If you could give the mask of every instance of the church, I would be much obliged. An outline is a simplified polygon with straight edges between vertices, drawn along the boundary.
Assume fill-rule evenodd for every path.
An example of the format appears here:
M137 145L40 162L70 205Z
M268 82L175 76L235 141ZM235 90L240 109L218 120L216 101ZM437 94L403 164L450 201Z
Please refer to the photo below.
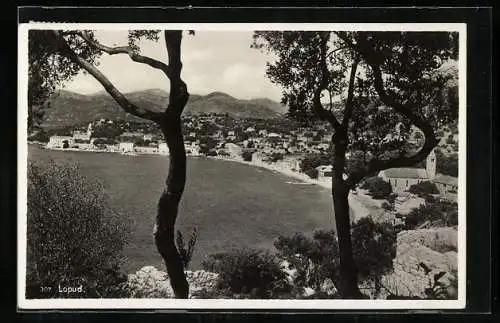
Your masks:
M392 168L380 171L378 175L380 177L391 184L394 192L400 192L407 191L410 187L412 185L427 181L433 182L437 187L441 195L448 197L455 198L458 188L458 181L457 177L450 176L438 173L436 173L436 156L434 150L427 156L426 163L426 168Z

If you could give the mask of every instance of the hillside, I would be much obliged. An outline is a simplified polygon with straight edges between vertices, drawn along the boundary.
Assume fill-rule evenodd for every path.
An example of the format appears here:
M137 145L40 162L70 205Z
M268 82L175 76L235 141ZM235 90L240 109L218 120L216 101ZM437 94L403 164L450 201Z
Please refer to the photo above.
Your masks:
M61 90L52 97L51 108L46 111L43 126L47 128L62 127L103 118L139 121L145 121L124 112L109 94L103 91L90 95L84 95L68 91ZM266 119L278 117L285 112L285 108L280 103L264 98L246 100L238 99L221 92L214 92L207 95L201 95L191 94L184 112L185 115L195 115L203 113L227 113L232 116L239 118L243 117L262 118ZM155 111L161 111L168 103L168 93L159 89L150 89L125 94L131 102Z

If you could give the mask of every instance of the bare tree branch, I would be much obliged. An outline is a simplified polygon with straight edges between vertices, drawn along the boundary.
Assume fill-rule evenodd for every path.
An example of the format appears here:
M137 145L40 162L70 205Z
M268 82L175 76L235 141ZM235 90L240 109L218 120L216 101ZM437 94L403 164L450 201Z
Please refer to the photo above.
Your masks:
M113 84L109 79L92 64L79 56L72 50L64 38L60 35L58 31L54 30L49 33L52 44L62 53L71 59L75 63L79 65L101 83L105 89L125 111L138 117L154 121L156 122L161 119L163 113L152 111L138 106L130 102Z
M105 52L110 55L121 54L127 54L134 61L140 63L146 64L154 68L158 69L162 71L170 78L170 69L168 65L160 61L147 56L141 55L136 52L129 46L108 47L92 39L88 33L84 31L78 31L76 34L79 36L89 44L95 48Z

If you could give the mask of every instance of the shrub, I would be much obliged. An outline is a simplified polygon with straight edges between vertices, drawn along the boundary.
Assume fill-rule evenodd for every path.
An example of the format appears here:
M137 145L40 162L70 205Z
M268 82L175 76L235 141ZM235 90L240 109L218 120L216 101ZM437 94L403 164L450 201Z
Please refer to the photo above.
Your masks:
M252 156L253 154L249 151L245 151L242 153L242 157L244 161L248 161L248 162L252 161Z
M245 249L228 252L224 252L211 255L202 263L203 269L209 271L214 272L219 274L218 289L226 291L233 294L241 294L247 298L271 298L280 293L289 292L291 288L286 279L286 274L281 268L275 256L266 251L251 249Z
M369 216L361 219L353 225L352 230L353 252L354 257L358 270L358 274L361 279L366 279L373 280L375 284L375 297L377 298L381 288L381 284L380 280L382 275L392 270L392 261L396 255L396 246L397 234L390 224L386 223L375 223Z
M276 162L280 160L283 160L284 158L283 154L279 153L272 153L270 157L270 161L272 162Z
M313 168L309 169L307 169L303 172L311 178L313 179L317 179L318 177L318 173L319 173L317 169Z
M307 287L312 288L317 292L320 291L322 283L329 277L333 282L338 282L338 272L339 268L338 257L339 253L336 235L333 231L324 231L320 230L315 232L312 239L307 237L300 232L290 237L279 236L274 243L280 258L288 262L290 269L296 270L294 281L294 285L301 288Z
M393 205L387 202L383 202L381 206L382 206L382 208L389 211L393 209Z
M361 185L361 188L368 190L373 199L384 199L388 197L392 192L392 187L390 183L385 181L381 178L377 176L373 176L365 179Z
M429 195L432 194L439 194L439 191L435 183L428 181L422 181L422 182L410 186L409 191L410 192L424 198Z
M303 160L301 162L300 167L301 171L305 172L310 169L313 169L321 165L327 165L331 164L332 158L329 154L310 154L306 156L305 156Z
M187 247L185 243L184 238L181 231L177 229L176 243L184 269L188 269L190 261L191 261L198 235L197 230L198 229L194 228L190 238L187 245Z
M28 251L27 298L106 297L120 297L123 293L119 285L127 279L119 270L122 249L125 243L128 230L127 222L109 208L101 185L82 176L76 164L56 164L52 162L44 165L33 162L28 166L27 249ZM82 292L69 294L58 293L59 286L83 287ZM41 287L49 287L50 291L46 288L42 293Z
M405 229L408 230L414 229L427 221L431 222L435 226L453 226L458 224L458 208L457 203L445 201L434 201L433 203L427 202L417 208L412 209L406 216L405 225Z

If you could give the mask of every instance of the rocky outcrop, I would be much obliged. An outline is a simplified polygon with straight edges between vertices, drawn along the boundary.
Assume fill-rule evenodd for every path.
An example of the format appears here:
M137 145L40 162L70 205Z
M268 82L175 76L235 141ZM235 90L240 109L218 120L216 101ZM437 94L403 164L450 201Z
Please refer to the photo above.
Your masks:
M169 278L167 273L159 270L152 266L145 266L135 273L129 275L124 287L131 298L173 298L174 294L170 284ZM193 297L193 294L204 289L209 290L214 288L217 282L218 274L201 270L200 270L198 271L186 271L186 277L190 287L190 297Z
M456 284L457 258L457 232L454 228L444 227L438 228L404 231L398 233L396 257L393 261L394 272L381 278L383 285L393 294L400 296L418 297L422 298L426 297L425 289L432 286L436 274L444 273L438 280L448 292L448 298L456 297L456 290L453 290Z

